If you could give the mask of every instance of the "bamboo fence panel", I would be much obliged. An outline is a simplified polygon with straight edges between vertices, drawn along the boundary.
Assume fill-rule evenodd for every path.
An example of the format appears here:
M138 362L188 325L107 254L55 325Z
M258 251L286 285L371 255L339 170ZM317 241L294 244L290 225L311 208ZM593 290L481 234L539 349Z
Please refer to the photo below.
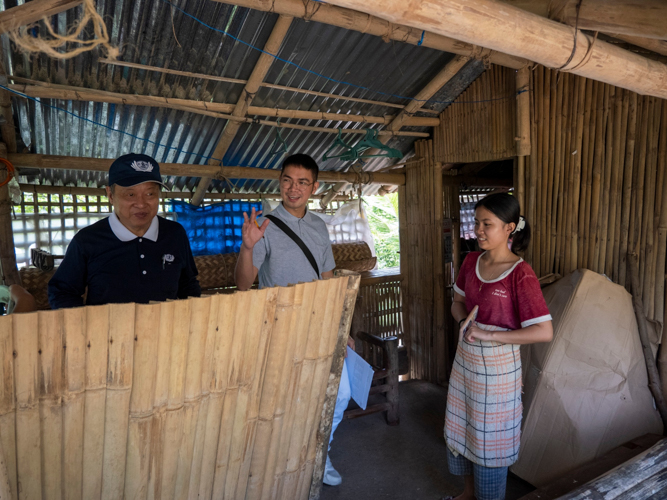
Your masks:
M474 82L450 105L440 115L441 125L434 128L434 144L431 148L434 162L449 163L464 163L499 160L515 156L517 145L515 140L516 118L516 71L504 67L492 66Z
M0 357L3 362L3 383L0 387L0 494L5 498L286 498L309 498L313 474L321 472L322 445L327 442L332 420L323 418L332 413L359 277L343 271L341 277L283 288L273 288L153 304L114 304L0 317Z
M648 318L663 324L665 311L665 261L667 257L665 202L664 196L667 191L667 136L665 132L665 100L643 96L605 84L537 66L531 73L531 153L526 157L522 179L514 183L525 186L526 207L522 207L533 229L533 238L525 256L539 276L557 272L562 275L582 266L604 274L616 282L629 287L626 257L628 252L636 252L639 258L642 299Z
M406 224L401 228L402 255L401 272L404 278L404 307L403 316L409 337L408 345L411 368L411 377L428 380L445 385L449 372L449 350L447 340L451 327L446 319L445 283L443 255L443 198L442 165L435 161L433 141L420 141L415 144L416 155L422 160L407 166L406 174L411 180L406 183L405 198L400 198L401 207L405 207ZM376 323L372 326L380 330L383 326ZM470 147L481 148L481 143ZM373 307L369 301L364 307ZM376 296L368 299L376 301ZM479 97L483 97L480 89ZM468 114L467 120L473 115ZM465 112L464 106L460 112Z
M667 146L667 102L570 74L563 74L537 65L529 71L527 100L530 111L530 123L524 135L530 135L530 149L523 149L515 168L517 195L523 203L522 210L532 227L532 241L524 256L539 276L555 273L563 275L581 267L605 274L614 281L628 287L627 252L638 254L642 299L648 318L665 324L665 273L667 254ZM441 125L434 130L433 147L420 140L414 148L423 162L407 168L405 192L407 245L402 248L402 257L409 259L404 268L406 303L411 309L405 323L415 345L411 348L412 376L434 380L434 369L442 346L433 342L428 324L433 322L430 298L435 296L432 281L423 268L437 269L431 257L438 251L424 252L434 242L425 231L441 234L425 205L432 203L427 166L436 162L457 163L492 160L516 155L513 151L503 156L505 146L509 147L505 131L518 131L515 104L506 108L501 96L514 95L518 87L515 77L506 79L506 70L492 67L473 83L458 100L441 113ZM446 210L455 221L453 204L449 203ZM446 187L446 200L453 196Z

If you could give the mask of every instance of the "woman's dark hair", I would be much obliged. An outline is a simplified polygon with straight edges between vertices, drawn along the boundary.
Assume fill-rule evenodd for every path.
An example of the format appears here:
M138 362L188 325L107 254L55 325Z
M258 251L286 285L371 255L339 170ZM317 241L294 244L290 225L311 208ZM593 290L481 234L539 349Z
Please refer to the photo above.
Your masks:
M495 215L505 223L513 223L518 226L520 219L520 206L518 200L513 196L506 193L494 193L483 198L476 203L475 208L484 207ZM510 236L512 241L511 250L514 253L522 252L527 248L530 241L531 234L531 230L528 222L524 220L525 226L519 231L513 232Z

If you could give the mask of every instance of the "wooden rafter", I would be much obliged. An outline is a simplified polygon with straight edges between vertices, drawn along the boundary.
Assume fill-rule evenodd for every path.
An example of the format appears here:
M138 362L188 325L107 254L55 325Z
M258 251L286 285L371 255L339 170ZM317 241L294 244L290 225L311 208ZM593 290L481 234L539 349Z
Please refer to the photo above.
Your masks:
M661 98L667 98L667 65L646 58L592 37L580 31L576 33L576 47L572 28L562 24L494 0L331 0L331 4L361 11L394 22L447 36L536 62L550 68L558 68L588 78L624 88L640 94L650 95Z
M11 89L31 97L90 102L98 102L142 106L159 107L186 111L199 114L210 112L228 114L239 118L238 122L243 122L244 116L232 114L237 105L225 103L210 102L188 99L171 98L111 92L64 85L51 84L17 77L9 78L25 83L8 85ZM247 106L247 115L289 119L326 120L379 124L389 124L394 119L394 115L377 116L348 114L274 108L251 106ZM437 117L409 117L405 126L436 126L440 123Z
M245 117L248 112L248 108L274 60L273 54L277 54L291 24L293 17L280 15L277 20L262 53L259 58L244 88L232 113L236 117ZM212 156L218 160L209 160L209 164L217 164L222 165L222 159L229 148L240 126L239 122L229 120ZM194 205L199 205L203 199L212 179L208 177L203 177L198 184L195 195L190 202Z
M248 167L187 164L169 163L160 163L160 169L162 176L183 176L236 179L261 179L272 180L279 179L280 170ZM107 172L113 159L30 154L8 154L8 158L16 168L29 168ZM318 179L325 182L359 182L365 184L401 185L405 184L405 175L401 173L384 173L366 172L361 175L351 172L320 171Z
M421 107L427 101L450 80L457 74L470 59L464 56L456 56L436 75L392 121L387 128L393 132L398 132L401 127L405 125L411 114ZM345 182L334 185L328 196L324 197L321 203L324 207L328 204L330 200L346 187ZM386 144L391 137L385 136L380 138L380 141ZM368 154L375 154L378 150L370 150Z
M588 0L581 2L577 0L502 0L506 3L530 12L573 26L577 25L581 29L663 40L667 39L667 3L663 0Z
M392 24L376 16L364 14L360 9L354 10L333 4L338 2L322 2L310 0L214 0L223 3L245 7L261 11L282 14L344 28L351 31L356 31L382 37L385 41L393 40L469 57L486 57L491 63L516 69L521 68L529 62L521 58L489 50L445 36L399 24Z
M196 73L140 64L121 61L115 61L110 59L100 58L98 61L106 64L127 67L179 76L206 80L245 85L247 80L238 79L201 73ZM352 97L336 94L316 91L304 88L293 87L262 82L259 86L278 90L299 93L300 93L344 101L357 102L381 106L403 109L405 105L388 102ZM433 111L426 109L420 110L426 113Z

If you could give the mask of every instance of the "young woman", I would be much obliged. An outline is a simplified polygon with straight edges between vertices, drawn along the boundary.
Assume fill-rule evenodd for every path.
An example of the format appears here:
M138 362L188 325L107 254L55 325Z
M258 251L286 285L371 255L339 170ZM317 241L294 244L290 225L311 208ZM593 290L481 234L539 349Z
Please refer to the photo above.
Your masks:
M518 456L522 413L520 345L551 341L553 334L551 318L533 269L516 254L526 248L530 238L530 226L520 214L519 203L513 196L503 193L489 195L478 202L475 208L475 232L481 252L471 252L463 262L454 288L455 296L451 310L454 318L459 324L459 343L449 383L445 429L449 469L452 474L464 476L465 490L455 499L504 500L508 467L516 461ZM462 323L476 304L479 308L476 320L462 336Z

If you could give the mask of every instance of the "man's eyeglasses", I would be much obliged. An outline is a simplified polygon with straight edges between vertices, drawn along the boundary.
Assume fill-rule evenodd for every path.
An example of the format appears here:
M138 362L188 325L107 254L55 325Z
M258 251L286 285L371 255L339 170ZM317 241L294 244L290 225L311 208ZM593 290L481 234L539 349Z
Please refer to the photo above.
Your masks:
M302 179L295 181L288 177L284 177L280 179L281 186L285 189L290 189L295 183L297 189L301 191L305 191L315 183L304 180Z

